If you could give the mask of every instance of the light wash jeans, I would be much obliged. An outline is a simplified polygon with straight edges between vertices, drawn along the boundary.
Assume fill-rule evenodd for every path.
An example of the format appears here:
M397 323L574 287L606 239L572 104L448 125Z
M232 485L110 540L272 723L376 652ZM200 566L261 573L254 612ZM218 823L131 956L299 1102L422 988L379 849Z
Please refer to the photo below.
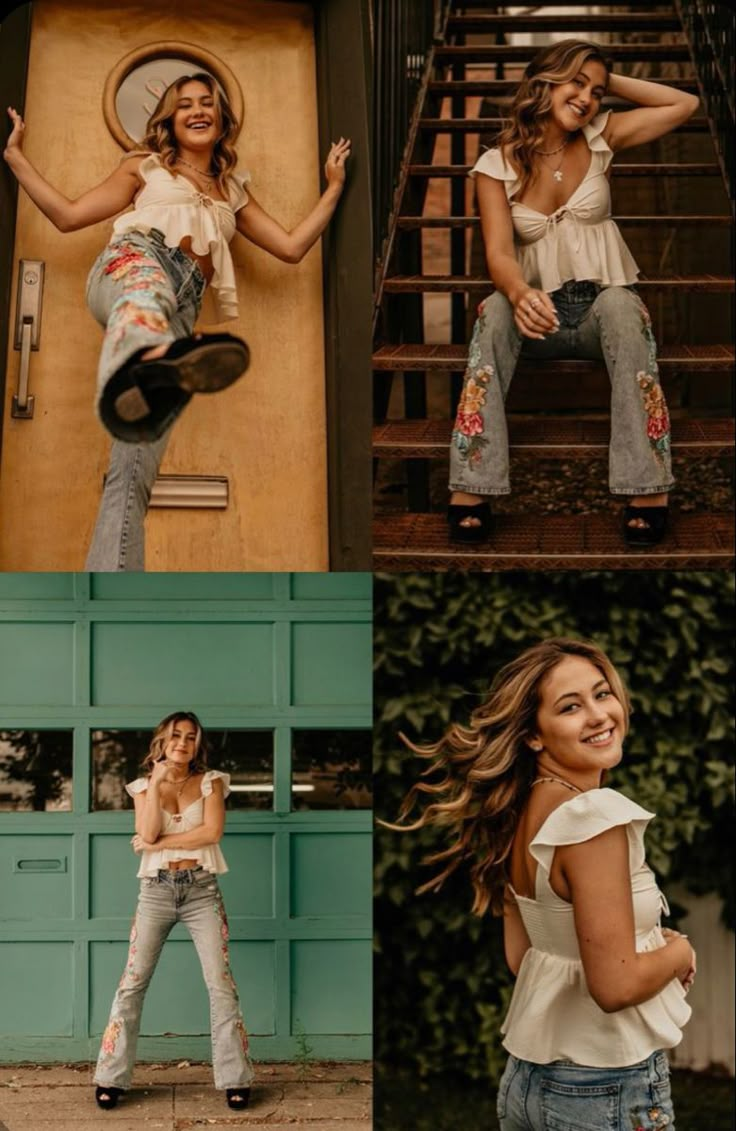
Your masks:
M501 495L510 493L508 440L504 404L519 356L540 362L536 380L546 381L544 361L554 358L604 359L612 386L609 458L609 485L611 493L632 496L665 493L673 486L670 452L669 417L658 374L655 342L647 309L633 287L602 287L592 282L570 282L550 295L558 314L561 329L542 340L524 338L513 321L513 306L498 290L480 304L471 341L465 379L450 447L450 489L481 495Z
M177 921L185 924L197 950L210 1000L212 1054L215 1088L219 1090L250 1086L254 1074L248 1051L248 1039L229 962L227 917L216 876L201 868L159 871L155 878L142 878L138 904L131 931L127 963L114 998L108 1024L102 1038L94 1079L96 1085L128 1089L131 1082L144 995L153 974L166 938Z
M106 331L98 368L97 404L107 381L136 351L161 345L191 334L198 315L206 283L198 265L179 248L167 248L162 234L155 228L145 235L135 231L114 238L98 257L88 276L86 296L90 311ZM171 426L182 404L162 436L151 442L126 442L114 438L95 528L85 565L85 571L144 570L144 522L152 489L168 441Z
M589 1068L562 1061L539 1065L510 1056L500 1083L497 1106L501 1131L649 1131L673 1131L675 1124L670 1088L668 1059L665 1052L657 1051L646 1060L635 1065L615 1068Z

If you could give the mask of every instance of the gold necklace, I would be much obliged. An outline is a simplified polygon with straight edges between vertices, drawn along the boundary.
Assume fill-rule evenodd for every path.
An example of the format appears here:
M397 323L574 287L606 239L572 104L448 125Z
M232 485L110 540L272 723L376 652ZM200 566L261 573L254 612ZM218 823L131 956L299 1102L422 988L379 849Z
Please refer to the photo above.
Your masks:
M557 168L552 171L552 176L557 182L561 182L562 178L561 166L564 160L565 152L564 152L570 140L570 134L559 148L552 151L547 152L539 150L537 151L539 155L545 157L552 156L562 151L562 155L560 158Z
M177 163L183 164L196 173L204 180L210 189L214 183L214 179L203 172L181 157L176 158Z
M565 786L569 789L576 792L580 793L584 792L582 790L570 783L560 778L552 776L537 777L530 785L533 786L540 782L550 781L559 783Z
M177 802L183 791L184 787L189 779L193 776L193 772L191 769L190 771L183 780L181 785L177 791L175 791L175 795ZM169 784L178 784L178 779L174 780L166 778L165 781Z

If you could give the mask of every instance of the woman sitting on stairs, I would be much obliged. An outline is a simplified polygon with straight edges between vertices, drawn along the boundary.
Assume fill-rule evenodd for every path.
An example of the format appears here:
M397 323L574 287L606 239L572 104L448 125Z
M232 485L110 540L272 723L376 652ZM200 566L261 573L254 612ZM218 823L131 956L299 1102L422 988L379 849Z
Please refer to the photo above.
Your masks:
M542 49L527 67L496 147L483 153L473 168L489 273L496 289L478 308L451 446L449 526L452 540L482 542L490 533L492 516L488 497L510 493L508 443L504 404L519 355L537 361L563 357L604 359L612 385L609 481L611 494L627 496L623 532L629 545L654 545L666 532L668 492L672 486L668 411L659 378L650 317L634 286L639 270L611 216L609 177L614 152L647 143L676 129L692 116L700 103L695 96L664 85L614 74L597 45L569 38ZM638 103L636 110L598 113L606 93Z

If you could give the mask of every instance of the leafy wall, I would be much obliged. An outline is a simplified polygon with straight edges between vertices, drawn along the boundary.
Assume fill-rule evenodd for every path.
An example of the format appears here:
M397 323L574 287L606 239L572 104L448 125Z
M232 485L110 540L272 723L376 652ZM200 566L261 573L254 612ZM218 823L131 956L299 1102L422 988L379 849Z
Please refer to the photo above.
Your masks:
M410 574L378 575L375 584L375 756L376 816L394 820L402 797L415 779L418 761L398 741L398 730L419 741L435 739L451 719L465 721L499 667L535 641L554 634L593 639L604 648L623 675L632 695L633 713L623 762L606 781L657 814L647 833L647 857L664 888L678 880L694 893L717 891L724 900L724 919L734 928L730 851L734 803L731 689L733 685L733 577L719 572L633 572L598 573ZM432 874L420 861L428 850L443 843L435 830L401 835L377 828L375 845L376 1055L378 1062L420 1073L461 1072L473 1078L497 1078L505 1061L499 1031L513 982L504 962L500 921L470 917L470 885L466 875L451 877L439 894L414 896L415 888Z

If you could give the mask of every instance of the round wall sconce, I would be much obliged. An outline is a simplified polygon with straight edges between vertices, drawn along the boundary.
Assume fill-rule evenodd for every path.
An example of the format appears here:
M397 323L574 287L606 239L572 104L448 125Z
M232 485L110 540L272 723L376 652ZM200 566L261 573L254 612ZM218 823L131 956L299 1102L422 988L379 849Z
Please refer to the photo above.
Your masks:
M196 45L177 41L162 41L138 47L123 57L108 75L103 92L103 114L110 133L118 144L126 151L138 148L145 133L146 123L167 86L181 76L202 70L213 77L224 93L238 122L238 134L242 125L244 104L241 88L232 70L214 54Z

